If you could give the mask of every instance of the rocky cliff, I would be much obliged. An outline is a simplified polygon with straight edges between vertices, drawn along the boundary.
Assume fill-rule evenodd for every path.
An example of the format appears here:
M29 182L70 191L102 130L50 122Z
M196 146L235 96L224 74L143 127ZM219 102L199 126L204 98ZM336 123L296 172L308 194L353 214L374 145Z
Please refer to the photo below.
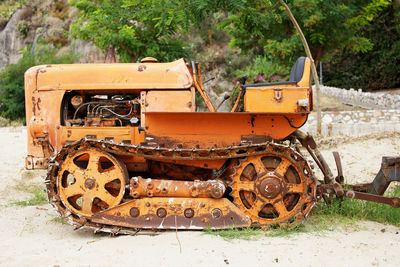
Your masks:
M60 53L66 50L70 50L80 55L77 62L82 63L104 62L104 55L101 50L91 43L79 40L72 40L68 35L68 31L71 23L77 15L77 11L68 4L67 0L32 0L22 6L13 13L9 20L4 23L0 32L0 71L8 64L16 63L22 55L21 50L31 45L35 47L40 38L56 46L61 46Z

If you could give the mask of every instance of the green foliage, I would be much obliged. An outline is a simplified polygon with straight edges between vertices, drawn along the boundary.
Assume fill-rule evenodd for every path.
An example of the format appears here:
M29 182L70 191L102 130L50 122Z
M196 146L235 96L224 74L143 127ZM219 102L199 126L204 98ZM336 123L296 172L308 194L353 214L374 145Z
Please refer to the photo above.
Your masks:
M0 0L0 31L4 28L6 24L11 17L14 12L18 9L21 8L25 1L26 0Z
M378 15L381 10L390 4L390 0L359 1L311 0L294 0L287 3L299 23L308 41L315 60L319 61L325 53L328 58L335 50L347 49L355 52L371 50L372 46L368 39L359 35L359 30L365 28ZM304 54L302 45L295 29L286 12L277 1L248 1L242 0L246 3L230 14L230 16L219 25L228 32L232 37L231 45L239 47L244 51L254 50L260 54L279 58L289 65L299 56Z
M11 204L15 205L24 206L31 206L42 205L48 203L46 191L43 187L44 186L40 185L33 184L28 180L31 179L34 174L29 174L23 178L25 180L15 180L16 184L12 187L16 190L24 192L29 194L31 196L30 197L24 200L12 202Z
M14 120L23 118L25 114L24 79L24 73L32 66L43 64L55 64L72 63L76 60L77 56L71 52L65 53L61 56L56 55L59 49L53 47L53 46L45 44L39 44L34 52L30 49L22 51L23 55L17 64L10 64L5 69L0 72L0 116Z
M243 70L237 70L235 73L236 77L232 77L235 79L242 76L247 76L247 83L270 82L274 82L286 80L288 75L288 69L286 66L282 66L275 62L265 57L257 56L253 64L248 66Z
M311 216L318 215L328 216L335 217L344 217L355 220L367 220L374 221L382 223L387 223L395 225L400 225L400 208L394 208L388 205L358 200L352 200L345 198L342 199L337 199L328 205L324 202L320 202L313 210ZM388 194L388 196L393 197L400 197L400 192L398 189Z
M178 31L188 26L187 10L181 8L180 1L172 1L162 0L158 1L150 0L139 1L135 0L84 0L80 1L74 0L70 0L70 4L80 10L80 18L73 23L71 27L71 32L74 37L92 41L105 52L109 45L113 44L117 53L123 62L135 62L139 59L148 56L156 57L161 61L170 61L186 55L184 48L185 46L182 40L176 37Z
M346 50L342 53L338 53L328 64L324 64L324 84L344 88L361 88L364 90L374 90L400 87L400 77L399 73L400 65L400 12L395 10L394 6L390 5L373 20L370 27L360 32L360 35L370 41L373 47L369 51L361 50L355 54L351 51Z
M35 206L42 205L48 203L47 196L47 195L43 189L39 188L38 188L31 192L32 196L25 200L12 202L13 205L24 206Z
M20 34L23 38L26 38L27 34L28 36L29 28L29 23L26 21L20 21L17 26L17 29Z
M210 235L219 236L226 240L231 240L238 239L249 240L254 239L261 236L263 233L263 231L259 229L251 228L232 228L228 229L218 230L205 229L205 233Z

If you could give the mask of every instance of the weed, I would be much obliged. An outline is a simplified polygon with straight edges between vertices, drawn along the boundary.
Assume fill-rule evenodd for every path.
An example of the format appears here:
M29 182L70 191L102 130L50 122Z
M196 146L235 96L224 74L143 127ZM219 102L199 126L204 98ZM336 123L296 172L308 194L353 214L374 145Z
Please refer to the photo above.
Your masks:
M12 202L11 204L15 205L24 206L31 206L42 205L48 203L47 198L47 196L45 192L46 191L41 188L36 188L35 190L31 192L32 196L29 198L25 200Z
M29 170L27 171L23 171L21 174L21 178L24 180L30 180L36 177L37 175L37 173L33 171L29 171ZM21 184L22 184L22 180L21 182L17 182Z
M227 240L240 239L249 240L253 239L258 236L261 236L263 232L259 229L253 228L232 228L220 230L213 230L209 228L204 230L206 234L209 234L219 236Z
M23 206L29 206L42 205L47 203L47 195L45 190L43 186L32 184L28 184L21 180L15 180L16 184L12 187L16 190L24 192L31 194L31 195L28 199L20 201L15 201L10 204L16 205Z
M374 221L382 223L387 223L395 225L400 225L400 210L392 207L388 205L358 200L352 200L344 198L342 199L337 199L328 205L324 202L321 201L313 211L311 216L320 215L329 216L333 219L338 220L351 220L355 221L360 220L367 220ZM400 190L397 189L392 192L386 196L393 197L400 197Z
M50 218L50 222L54 223L58 223L67 225L67 224L64 219L64 218L57 216L53 217L51 220Z

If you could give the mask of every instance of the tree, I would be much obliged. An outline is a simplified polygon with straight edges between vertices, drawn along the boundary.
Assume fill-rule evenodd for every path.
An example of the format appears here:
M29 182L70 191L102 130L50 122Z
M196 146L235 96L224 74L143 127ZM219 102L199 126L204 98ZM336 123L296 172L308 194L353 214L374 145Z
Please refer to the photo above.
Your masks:
M81 11L81 18L74 23L71 29L73 36L92 41L105 51L109 44L113 44L123 61L137 61L139 57L154 56L164 60L170 60L187 54L184 49L185 45L178 36L190 29L190 25L198 25L215 13L220 12L227 13L226 17L219 26L232 36L231 45L241 48L243 52L253 51L257 54L271 58L278 58L284 61L285 65L290 65L300 54L304 54L302 44L289 18L277 0L189 0L185 1L173 0L80 0L70 0L70 3ZM391 0L347 0L343 1L331 0L292 0L288 4L310 44L314 59L317 63L324 55L330 56L334 51L346 49L356 52L364 52L370 50L373 46L369 39L360 35L361 30L366 27L381 10L390 4Z
M372 23L369 27L363 30L361 34L373 43L373 48L367 52L360 52L355 54L350 51L345 50L334 58L329 63L324 66L326 84L343 88L361 88L364 90L374 90L400 87L400 74L399 76L400 64L400 8L394 4L386 7Z
M314 59L317 63L324 55L330 57L335 51L346 49L353 52L365 52L372 49L373 44L369 39L361 35L361 30L367 27L380 11L390 4L391 0L349 0L345 1L329 0L292 0L288 5L303 30L310 45ZM284 9L275 1L252 1L248 0L243 8L231 14L221 25L232 37L231 45L240 47L244 51L255 49L260 53L270 57L282 59L286 63L293 62L300 54L304 54L300 39Z
M80 10L80 18L75 21L71 27L72 36L86 40L92 41L105 52L109 45L113 44L122 62L135 62L139 59L148 56L156 57L161 61L169 61L186 55L185 46L182 40L176 37L176 34L188 25L187 13L189 9L182 9L180 1L156 0L84 0L80 1L74 0L70 0L70 4Z

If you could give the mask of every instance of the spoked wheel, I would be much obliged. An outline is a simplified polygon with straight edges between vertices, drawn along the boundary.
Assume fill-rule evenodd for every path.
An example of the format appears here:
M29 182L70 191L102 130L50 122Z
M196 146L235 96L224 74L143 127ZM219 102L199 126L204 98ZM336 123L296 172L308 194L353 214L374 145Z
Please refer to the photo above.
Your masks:
M234 197L234 203L241 209L251 218L253 226L258 226L264 229L268 229L272 226L290 227L301 221L301 219L307 216L314 204L315 185L310 168L305 160L297 153L288 148L262 155L249 157L241 160L239 166L235 167L236 172L233 176L232 191L231 195Z
M60 167L57 179L57 186L62 202L73 213L79 216L89 217L93 214L98 212L115 206L119 204L123 198L126 182L128 179L128 173L124 163L109 153L93 148L86 148L77 151L72 154L67 156Z

